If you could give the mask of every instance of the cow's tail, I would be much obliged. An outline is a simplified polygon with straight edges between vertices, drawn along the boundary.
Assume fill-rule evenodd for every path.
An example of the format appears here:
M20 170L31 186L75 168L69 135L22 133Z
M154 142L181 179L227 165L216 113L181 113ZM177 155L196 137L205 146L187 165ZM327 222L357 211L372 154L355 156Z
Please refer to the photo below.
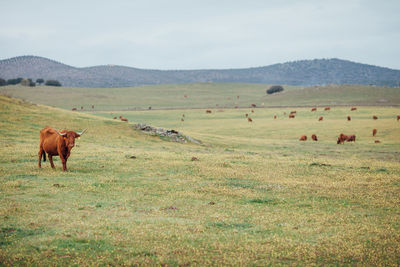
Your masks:
M42 156L43 154L43 161L46 162L46 153L44 150Z

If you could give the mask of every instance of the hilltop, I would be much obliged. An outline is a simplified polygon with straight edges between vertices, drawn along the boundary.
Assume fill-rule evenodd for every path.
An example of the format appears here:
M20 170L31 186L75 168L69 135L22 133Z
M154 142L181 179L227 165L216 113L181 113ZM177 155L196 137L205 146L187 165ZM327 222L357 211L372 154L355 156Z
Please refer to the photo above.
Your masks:
M0 78L7 79L20 77L36 79L38 78L59 80L64 86L75 87L121 87L157 84L174 84L208 82L216 82L274 84L301 85L305 86L335 84L362 84L386 86L398 86L400 82L400 70L385 68L338 59L324 59L304 60L277 64L261 67L236 69L206 70L163 70L141 69L130 67L114 65L107 65L79 68L71 66L46 58L34 56L23 56L0 60Z

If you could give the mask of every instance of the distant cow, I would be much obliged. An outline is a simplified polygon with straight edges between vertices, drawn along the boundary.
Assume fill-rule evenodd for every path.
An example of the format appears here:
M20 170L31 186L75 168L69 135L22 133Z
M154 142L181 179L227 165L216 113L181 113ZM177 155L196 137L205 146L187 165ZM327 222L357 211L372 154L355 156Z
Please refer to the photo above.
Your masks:
M399 121L400 119L400 115L397 115L397 121Z
M351 135L345 140L348 142L353 142L351 141L355 142L356 140L356 136L355 135Z
M72 108L72 111L76 111L78 109L76 108Z
M295 118L295 115L293 114L289 114L289 118Z
M83 108L85 107L81 106L81 110L83 110Z
M293 111L291 111L290 114L296 114L298 112L295 110Z
M349 116L347 116L347 121L351 121L351 117Z
M354 111L358 109L356 107L352 107L351 110L352 111Z
M256 108L256 104L251 104L251 107Z
M94 109L94 105L92 105L92 109Z
M317 108L312 108L311 111L317 111Z
M344 133L341 133L338 138L337 143L338 144L342 144L349 138L348 136L343 134Z
M254 113L254 110L252 108L251 112Z
M312 134L312 140L317 141L318 141L318 139L316 135L314 134Z
M324 111L325 110L326 111L330 110L330 107L325 107Z
M320 116L318 120L318 121L322 121L323 120L323 116Z
M248 118L248 122L253 122L253 121L249 116Z
M276 117L278 116L274 115L274 119L278 118Z
M123 121L128 122L128 119L121 116L119 116L120 120Z
M375 140L375 143L381 143L380 140Z
M248 113L245 114L246 118L248 117Z
M300 137L299 141L306 141L307 140L307 136L305 135L304 135Z
M378 118L378 117L374 115L372 118L375 120L379 119Z
M182 117L185 117L185 114L182 114Z
M377 130L378 129L373 129L372 134L374 136L376 136Z
M184 120L184 118L181 118L182 123Z
M114 120L118 118L117 117L113 117Z
M212 113L212 111L210 110L206 110L206 113Z
M86 130L86 129L79 133L72 131L63 130L61 132L51 127L47 126L40 131L40 141L39 152L38 154L39 158L38 167L41 168L41 160L43 156L43 161L46 161L46 153L47 153L52 168L55 168L53 161L53 156L59 156L61 160L63 167L63 171L67 170L66 164L68 159L70 155L71 150L75 144L75 139L80 137Z

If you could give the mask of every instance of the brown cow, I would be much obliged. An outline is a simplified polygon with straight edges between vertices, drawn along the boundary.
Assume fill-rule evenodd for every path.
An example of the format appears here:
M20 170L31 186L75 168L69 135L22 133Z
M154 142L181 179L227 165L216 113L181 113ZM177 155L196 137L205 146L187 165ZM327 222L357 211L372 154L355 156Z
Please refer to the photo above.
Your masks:
M323 120L323 116L320 116L318 120L318 121L322 121Z
M290 114L296 114L298 112L295 110L293 111L291 111Z
M251 107L256 108L256 104L251 104Z
M378 117L374 115L372 118L375 120L379 119L378 118Z
M337 143L338 144L342 144L349 138L348 136L343 134L344 133L341 133L338 138Z
M346 140L347 142L351 142L351 141L355 142L356 140L356 136L354 135L350 135Z
M248 122L253 122L253 121L249 116L248 118Z
M351 110L352 111L354 111L358 109L356 107L352 107Z
M347 120L350 121L351 121L351 117L349 116L347 116Z
M81 110L83 110L83 108L85 107L81 106Z
M75 144L75 138L79 138L86 130L86 129L79 133L71 131L64 130L60 132L52 127L47 126L40 131L40 137L39 158L38 167L41 168L41 159L43 155L43 161L46 161L46 153L48 154L49 160L52 168L55 168L53 161L53 156L59 156L62 162L63 166L63 171L67 170L66 164L68 159L70 155L71 150Z
M276 117L278 116L274 115L274 119L278 118Z
M375 143L381 143L380 140L375 140Z
M206 110L206 113L212 113L212 111L210 110Z
M330 110L330 107L325 107L324 111L325 110L326 111Z
M400 115L397 115L397 121L399 121L400 119Z
M307 140L307 136L305 135L304 135L300 137L299 141L306 141Z
M312 108L311 111L317 111L317 108Z
M128 121L128 119L121 116L119 117L121 121L129 122Z
M374 136L376 136L377 130L378 129L373 129L372 134Z
M94 109L94 105L92 105L92 109Z
M251 112L254 113L254 110L252 108Z
M248 113L245 114L246 118L248 117Z
M181 118L182 123L184 120L184 118Z
M316 135L314 134L312 134L312 140L317 141L318 141L318 139Z
M289 114L289 118L295 118L295 115L293 114Z
M76 108L72 108L72 111L76 111L78 109Z
M113 117L114 120L118 118L117 117Z

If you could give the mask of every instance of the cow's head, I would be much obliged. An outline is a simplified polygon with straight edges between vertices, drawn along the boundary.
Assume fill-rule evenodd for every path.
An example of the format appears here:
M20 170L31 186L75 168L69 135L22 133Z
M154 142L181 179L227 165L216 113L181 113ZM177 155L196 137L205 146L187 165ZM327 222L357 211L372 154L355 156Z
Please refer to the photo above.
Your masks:
M73 131L63 131L62 133L56 130L58 134L62 137L63 137L66 147L70 150L74 147L75 143L75 138L79 138L86 130L86 129L79 133L77 133Z

